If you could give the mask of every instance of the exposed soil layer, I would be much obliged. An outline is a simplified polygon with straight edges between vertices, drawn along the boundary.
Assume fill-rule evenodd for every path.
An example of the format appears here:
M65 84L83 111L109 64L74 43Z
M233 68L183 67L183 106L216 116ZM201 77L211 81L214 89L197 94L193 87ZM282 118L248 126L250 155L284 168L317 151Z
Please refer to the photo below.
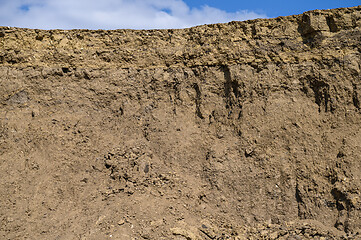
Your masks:
M350 8L307 12L302 15L200 26L188 29L135 31L131 30L99 31L83 30L38 30L1 27L0 35L0 239L297 239L361 239L361 7Z

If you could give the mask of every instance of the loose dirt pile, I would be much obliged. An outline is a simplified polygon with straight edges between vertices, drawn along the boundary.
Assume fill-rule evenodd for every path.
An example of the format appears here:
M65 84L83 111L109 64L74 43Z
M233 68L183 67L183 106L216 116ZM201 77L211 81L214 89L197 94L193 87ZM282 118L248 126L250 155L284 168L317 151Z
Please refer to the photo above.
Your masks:
M203 26L179 30L156 30L142 31L126 30L106 31L74 30L68 31L54 30L49 31L1 27L0 35L0 239L291 239L359 239L361 235L361 33L361 7L307 12L301 15Z

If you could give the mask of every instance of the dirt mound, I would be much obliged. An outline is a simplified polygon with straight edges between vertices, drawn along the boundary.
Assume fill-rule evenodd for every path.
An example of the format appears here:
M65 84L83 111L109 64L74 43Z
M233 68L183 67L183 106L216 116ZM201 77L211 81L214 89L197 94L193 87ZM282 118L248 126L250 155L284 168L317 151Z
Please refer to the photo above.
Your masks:
M361 158L361 52L361 7L307 12L302 15L200 26L188 29L139 31L43 30L0 28L0 197L0 238L7 239L356 239L361 237Z

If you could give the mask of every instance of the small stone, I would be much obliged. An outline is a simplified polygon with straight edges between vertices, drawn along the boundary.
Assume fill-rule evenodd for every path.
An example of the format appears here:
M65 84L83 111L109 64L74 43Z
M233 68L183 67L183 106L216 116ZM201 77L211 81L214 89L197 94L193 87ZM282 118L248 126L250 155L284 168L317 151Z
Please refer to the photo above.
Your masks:
M298 235L292 235L288 237L287 240L302 240L302 238Z
M267 230L263 230L261 231L260 232L261 237L262 236L266 236L268 232Z
M254 152L253 148L249 147L245 149L245 156L248 157L252 156L253 152Z
M144 168L144 173L148 173L149 171L149 164L146 164Z
M269 239L277 239L278 237L278 232L275 232L271 233L269 237L271 238Z
M40 33L41 34L39 34L36 36L36 40L41 41L44 39L44 35Z
M194 233L188 230L187 230L180 228L174 228L170 229L173 235L179 235L189 240L196 240L200 239L200 237Z

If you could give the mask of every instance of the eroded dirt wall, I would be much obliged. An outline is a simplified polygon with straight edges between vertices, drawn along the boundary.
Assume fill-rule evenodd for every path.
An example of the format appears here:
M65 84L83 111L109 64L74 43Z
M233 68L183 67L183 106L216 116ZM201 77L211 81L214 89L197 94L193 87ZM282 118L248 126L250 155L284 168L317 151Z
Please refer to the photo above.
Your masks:
M184 30L117 31L57 30L49 31L0 27L0 200L1 238L8 239L258 239L357 239L361 233L361 189L361 94L360 65L361 7L309 12L296 16L201 26Z

